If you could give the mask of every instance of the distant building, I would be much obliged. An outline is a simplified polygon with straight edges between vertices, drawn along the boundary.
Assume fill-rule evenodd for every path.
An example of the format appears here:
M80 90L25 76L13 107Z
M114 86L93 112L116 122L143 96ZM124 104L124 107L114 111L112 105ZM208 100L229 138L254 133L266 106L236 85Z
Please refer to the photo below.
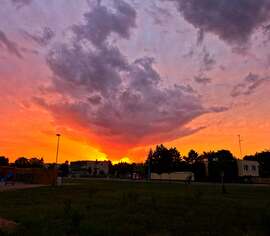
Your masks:
M257 161L243 160L237 160L238 172L238 176L241 177L258 177L259 175L259 163Z
M108 161L99 161L95 160L97 161L78 161L70 162L70 169L72 173L73 174L83 176L101 176L108 175L109 173L110 162Z
M236 160L237 164L238 173L238 177L259 177L259 164L257 161L243 160ZM207 159L204 159L203 162L205 164L206 172L206 176L209 176L209 163Z

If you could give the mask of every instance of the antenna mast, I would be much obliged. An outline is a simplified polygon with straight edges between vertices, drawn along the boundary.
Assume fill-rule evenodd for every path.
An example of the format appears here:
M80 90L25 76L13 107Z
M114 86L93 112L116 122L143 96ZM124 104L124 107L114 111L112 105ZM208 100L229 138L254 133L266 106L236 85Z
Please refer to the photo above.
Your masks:
M242 143L243 139L242 141L241 136L239 133L238 137L239 147L240 154L240 158L244 157L242 155Z

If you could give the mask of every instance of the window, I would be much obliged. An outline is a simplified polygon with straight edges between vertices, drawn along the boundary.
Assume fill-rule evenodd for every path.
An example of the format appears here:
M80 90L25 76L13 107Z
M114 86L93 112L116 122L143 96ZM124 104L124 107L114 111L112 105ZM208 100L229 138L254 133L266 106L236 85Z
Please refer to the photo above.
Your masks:
M248 171L249 167L248 169L248 165L244 165L244 170L247 171Z
M254 171L256 171L256 166L254 164L252 167L253 172Z

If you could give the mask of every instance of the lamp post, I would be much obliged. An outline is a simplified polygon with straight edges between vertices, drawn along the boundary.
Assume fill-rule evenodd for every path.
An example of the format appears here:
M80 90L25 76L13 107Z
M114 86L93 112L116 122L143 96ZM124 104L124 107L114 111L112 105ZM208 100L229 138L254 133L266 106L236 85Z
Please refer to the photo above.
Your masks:
M56 133L57 139L57 144L56 157L56 166L58 162L58 160L59 149L60 137L61 135L58 133L57 135Z

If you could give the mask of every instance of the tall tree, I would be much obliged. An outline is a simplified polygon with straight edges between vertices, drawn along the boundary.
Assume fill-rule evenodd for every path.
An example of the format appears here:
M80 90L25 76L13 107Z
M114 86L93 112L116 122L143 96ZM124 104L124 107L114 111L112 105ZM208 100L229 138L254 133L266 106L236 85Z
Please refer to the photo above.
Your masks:
M8 166L9 164L9 159L4 156L0 156L0 166Z
M235 181L237 178L238 174L237 163L231 152L227 150L220 150L216 152L210 152L208 155L208 171L210 180L215 181L220 181L222 176L223 176L225 181L230 182Z
M192 150L189 151L188 156L186 159L187 162L191 164L195 163L199 157L199 155L196 151L192 149Z
M256 153L255 155L255 159L259 162L260 166L260 175L263 177L270 177L270 151L262 151L264 152Z
M155 150L154 151L150 150L146 164L151 164L151 171L157 173L161 174L162 173L169 173L177 170L181 165L181 156L179 152L176 148L169 148L171 149L166 148L162 143L161 145L157 145Z
M64 162L66 163L61 164L59 168L59 169L61 172L61 176L63 177L67 177L69 174L69 162L67 161Z
M20 168L28 168L30 167L30 163L28 159L24 157L22 157L18 158L15 162L15 167Z
M30 167L35 168L43 168L44 166L44 162L43 158L39 159L39 158L34 157L30 159L29 158L29 163Z

